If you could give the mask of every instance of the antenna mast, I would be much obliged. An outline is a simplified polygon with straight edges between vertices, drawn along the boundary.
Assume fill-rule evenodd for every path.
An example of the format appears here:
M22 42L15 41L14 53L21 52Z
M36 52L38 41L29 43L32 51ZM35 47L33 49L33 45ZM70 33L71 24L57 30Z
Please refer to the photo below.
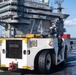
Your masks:
M58 6L58 12L61 13L63 8L61 7L63 6L61 6L64 1L65 0L55 0L55 4L59 5Z

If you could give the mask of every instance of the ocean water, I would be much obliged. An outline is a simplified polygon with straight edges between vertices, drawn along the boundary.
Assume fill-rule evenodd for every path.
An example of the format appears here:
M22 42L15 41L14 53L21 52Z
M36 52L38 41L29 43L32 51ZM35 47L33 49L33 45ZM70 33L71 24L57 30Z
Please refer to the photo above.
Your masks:
M71 38L71 40L76 40L76 38Z
M76 38L71 38L71 41L73 41L72 48L74 50L76 50Z

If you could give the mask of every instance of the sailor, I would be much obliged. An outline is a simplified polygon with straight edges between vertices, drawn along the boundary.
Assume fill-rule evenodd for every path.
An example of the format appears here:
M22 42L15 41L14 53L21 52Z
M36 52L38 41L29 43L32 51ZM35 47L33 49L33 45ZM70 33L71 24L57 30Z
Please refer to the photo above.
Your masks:
M62 58L62 56L63 44L62 46L63 41L61 37L59 35L58 38L58 57L60 54Z
M57 29L56 25L54 25L50 27L49 30L49 35L47 36L54 38L56 33L56 27Z

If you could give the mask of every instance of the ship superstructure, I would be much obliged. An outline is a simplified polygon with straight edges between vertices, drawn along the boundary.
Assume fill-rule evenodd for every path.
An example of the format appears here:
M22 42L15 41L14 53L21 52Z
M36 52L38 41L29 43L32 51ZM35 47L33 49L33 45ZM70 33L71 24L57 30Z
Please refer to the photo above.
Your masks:
M58 13L60 12L54 13L53 11L53 7L49 7L48 2L48 0L45 0L45 2L41 0L39 1L41 2L37 2L33 0L1 0L0 3L0 15L2 30L2 37L14 37L16 35L24 35L28 33L38 34L42 34L44 35L48 34L48 30L50 26L51 27L53 22L54 23L55 23L58 28L57 32L59 33L57 34L61 34L60 35L64 33L64 28L63 19L66 19L68 15L66 14Z

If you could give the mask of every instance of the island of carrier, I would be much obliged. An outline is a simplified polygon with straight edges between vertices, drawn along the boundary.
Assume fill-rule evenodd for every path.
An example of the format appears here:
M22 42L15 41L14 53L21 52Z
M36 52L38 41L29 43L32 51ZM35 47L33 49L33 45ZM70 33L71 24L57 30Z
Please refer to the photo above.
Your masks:
M2 37L0 42L1 44L1 49L0 47L1 55L1 67L4 68L8 68L8 70L21 69L35 70L40 72L41 73L50 73L51 71L52 66L60 64L60 63L65 61L67 57L67 53L70 49L70 44L69 39L70 41L70 35L68 34L64 34L65 30L64 25L64 20L69 16L68 14L64 14L62 13L62 9L63 9L61 5L62 3L62 1L57 0L56 2L58 5L57 12L53 12L54 8L55 9L57 8L50 7L48 3L49 3L49 0L40 0L40 2L37 2L33 0L0 0L0 21L2 28Z

